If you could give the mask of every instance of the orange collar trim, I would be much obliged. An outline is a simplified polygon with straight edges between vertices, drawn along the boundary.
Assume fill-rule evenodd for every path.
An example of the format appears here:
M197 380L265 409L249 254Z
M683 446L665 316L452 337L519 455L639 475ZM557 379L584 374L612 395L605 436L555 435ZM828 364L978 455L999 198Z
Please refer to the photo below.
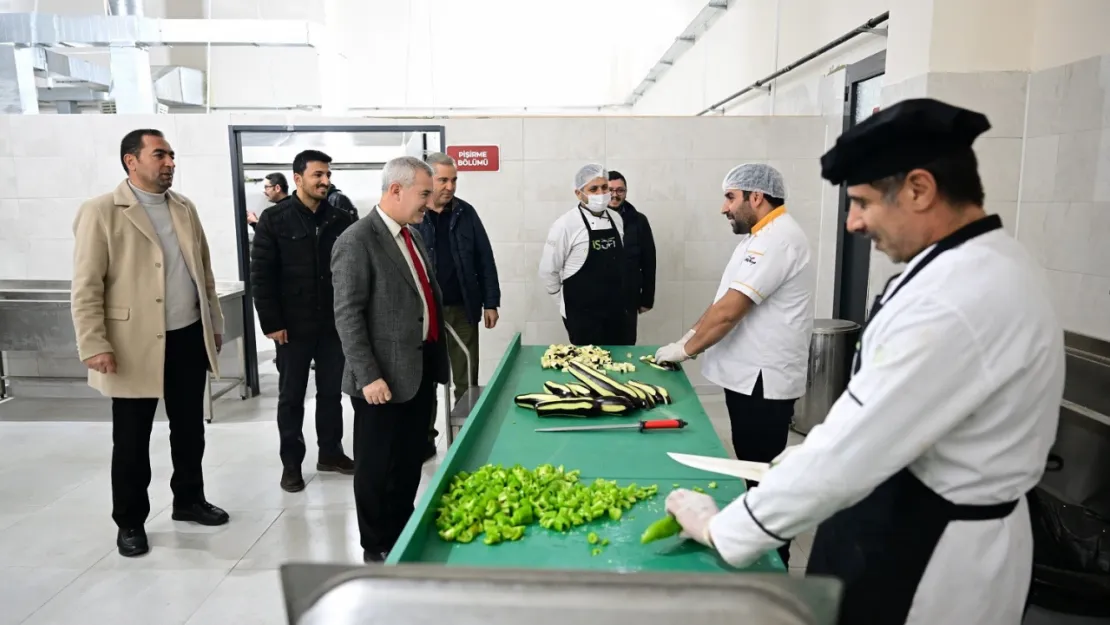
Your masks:
M751 234L754 235L760 230L777 218L786 213L786 206L784 205L775 209L769 213L763 218L758 221L751 229Z

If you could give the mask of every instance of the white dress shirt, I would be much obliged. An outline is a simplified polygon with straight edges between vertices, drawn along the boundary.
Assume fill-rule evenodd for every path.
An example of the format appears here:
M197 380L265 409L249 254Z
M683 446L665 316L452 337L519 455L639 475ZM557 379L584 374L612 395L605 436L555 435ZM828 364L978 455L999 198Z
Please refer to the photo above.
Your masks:
M558 218L551 227L540 261L539 276L546 290L558 301L561 317L566 318L565 304L562 294L562 282L576 274L585 264L589 251L589 241L590 235L582 218L584 214L591 230L610 230L615 226L623 244L624 240L623 221L618 212L607 208L599 216L579 206Z
M386 225L408 266L415 284L424 309L422 326L424 340L428 339L430 323L429 304L422 288L420 279L414 264L414 260L401 233L403 227L394 220L379 206L374 207ZM431 276L422 260L420 260L422 267L430 282ZM413 246L419 257L419 253L414 241ZM414 234L410 229L410 235Z
M721 279L715 300L719 300L733 289L749 297L755 305L725 337L702 354L702 374L712 383L737 393L750 396L761 373L763 380L763 396L768 399L796 399L805 394L809 345L813 326L813 293L815 278L810 261L810 246L804 231L783 206L774 210L752 228L752 233L739 242Z
M867 496L881 483L904 468L936 493L955 504L986 505L1018 500L1018 509L1002 520L950 523L936 548L915 595L909 623L1017 623L1026 591L1032 563L1032 535L1024 495L1039 482L1055 437L1063 391L1065 359L1062 330L1055 313L1044 271L1021 244L1000 229L979 236L938 256L891 298L899 279L887 286L883 310L868 324L862 340L861 367L822 424L814 428L801 445L765 474L759 485L723 510L709 522L712 541L725 560L742 567L781 544L767 533L794 538ZM929 252L928 248L909 262L903 276Z

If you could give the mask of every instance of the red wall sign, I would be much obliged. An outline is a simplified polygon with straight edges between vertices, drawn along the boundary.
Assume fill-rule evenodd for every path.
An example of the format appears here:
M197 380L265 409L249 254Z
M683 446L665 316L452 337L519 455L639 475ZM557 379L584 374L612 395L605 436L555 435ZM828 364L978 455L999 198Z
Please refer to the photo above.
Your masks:
M460 146L449 146L446 153L456 161L458 171L499 171L499 145L462 145Z

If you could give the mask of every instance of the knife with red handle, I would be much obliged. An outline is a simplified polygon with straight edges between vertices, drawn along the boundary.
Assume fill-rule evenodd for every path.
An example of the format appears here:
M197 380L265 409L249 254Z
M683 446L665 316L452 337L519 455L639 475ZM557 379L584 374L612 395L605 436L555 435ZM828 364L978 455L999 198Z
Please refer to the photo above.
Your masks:
M661 419L659 420L642 420L637 423L609 425L581 426L573 426L536 429L535 432L559 432L592 431L627 430L635 429L641 432L652 430L682 429L689 424L683 419Z

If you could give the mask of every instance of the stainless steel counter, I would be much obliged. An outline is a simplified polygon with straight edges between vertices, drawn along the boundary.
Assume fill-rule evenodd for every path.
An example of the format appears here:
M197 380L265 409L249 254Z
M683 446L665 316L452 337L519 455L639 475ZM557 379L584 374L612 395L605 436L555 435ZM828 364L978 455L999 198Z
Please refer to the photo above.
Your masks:
M2 358L3 352L34 352L46 357L77 360L76 340L70 308L70 281L39 280L0 280L0 399L7 394L7 382L19 379L44 379L44 376L13 376L4 374ZM248 358L244 348L245 322L245 289L242 282L217 282L217 291L225 318L224 347L234 342L239 352L239 376L234 378L221 378L216 381L224 387L214 391L209 380L208 421L212 420L211 401L235 388L239 388L241 398L250 397L250 389L246 383L248 366L257 369L256 358ZM84 378L70 377L56 378L52 381L67 380L78 381Z
M827 578L797 578L780 574L636 574L445 567L415 564L391 566L374 565L361 567L317 564L283 565L281 573L289 625L374 625L379 624L530 625L597 625L626 622L641 625L722 625L738 623L766 625L835 625L841 590L840 581Z

